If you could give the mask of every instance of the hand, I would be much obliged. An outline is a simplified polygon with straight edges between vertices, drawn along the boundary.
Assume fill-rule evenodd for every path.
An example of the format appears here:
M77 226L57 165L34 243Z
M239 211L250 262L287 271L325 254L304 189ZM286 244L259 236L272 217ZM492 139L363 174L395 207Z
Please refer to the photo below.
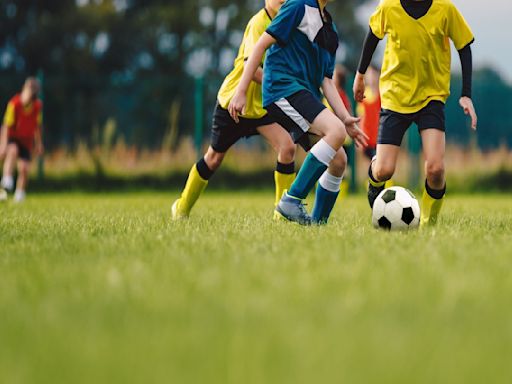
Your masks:
M246 94L241 92L237 90L230 103L228 107L228 111L233 120L237 123L239 123L239 115L242 115L244 112L246 104Z
M346 130L348 134L354 141L356 147L366 147L367 145L368 136L358 127L357 123L362 119L350 116L344 120Z
M354 97L357 102L361 102L363 101L365 97L364 92L365 94L365 88L364 75L357 72L355 77L354 80L353 89Z
M463 110L465 114L470 116L471 120L471 128L476 131L478 120L472 100L468 97L464 96L460 98L459 103Z

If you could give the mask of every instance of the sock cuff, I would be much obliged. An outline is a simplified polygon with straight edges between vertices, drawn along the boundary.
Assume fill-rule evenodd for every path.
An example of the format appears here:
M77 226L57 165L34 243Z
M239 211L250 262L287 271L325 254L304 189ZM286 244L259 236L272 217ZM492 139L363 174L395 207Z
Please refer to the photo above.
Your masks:
M445 185L442 189L438 190L432 189L428 184L427 180L425 180L425 189L427 193L430 197L434 199L439 200L443 198L446 192L446 183Z
M196 168L200 176L205 180L209 180L212 176L215 173L208 166L205 161L202 157L196 164Z
M276 172L283 174L289 175L290 174L294 174L295 172L295 163L293 162L286 164L278 162L277 161L276 168Z
M385 185L385 181L377 181L373 175L372 169L373 159L372 162L370 164L368 171L368 175L370 183L375 187L381 187L381 186Z
M336 193L340 191L340 187L343 179L343 176L339 177L332 175L327 171L325 171L320 178L318 182L321 187L326 190L330 192Z
M311 148L310 153L319 161L325 165L328 166L335 156L336 150L327 143L322 139Z

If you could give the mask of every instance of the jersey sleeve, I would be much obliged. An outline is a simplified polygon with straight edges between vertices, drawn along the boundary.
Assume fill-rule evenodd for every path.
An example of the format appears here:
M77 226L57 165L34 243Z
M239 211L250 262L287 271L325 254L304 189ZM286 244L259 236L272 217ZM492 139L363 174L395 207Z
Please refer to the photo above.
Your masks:
M259 20L255 18L249 22L245 35L244 44L244 50L243 54L244 56L244 60L247 60L253 51L256 44L261 36L265 30L265 24Z
M330 79L334 78L333 77L335 67L336 57L335 55L330 55L328 64L325 71L324 76Z
M448 16L448 35L453 42L457 51L462 49L469 44L474 40L474 36L467 22L457 8L452 4L449 11Z
M277 15L265 31L275 38L279 45L283 46L287 45L294 30L298 27L301 22L305 12L304 3L298 0L288 0L283 5Z
M369 21L369 25L372 32L377 38L381 40L385 37L386 31L385 9L385 5L382 1L377 7L375 11L371 16Z
M15 109L14 104L11 100L8 104L4 115L3 124L4 125L8 127L11 127L15 125Z

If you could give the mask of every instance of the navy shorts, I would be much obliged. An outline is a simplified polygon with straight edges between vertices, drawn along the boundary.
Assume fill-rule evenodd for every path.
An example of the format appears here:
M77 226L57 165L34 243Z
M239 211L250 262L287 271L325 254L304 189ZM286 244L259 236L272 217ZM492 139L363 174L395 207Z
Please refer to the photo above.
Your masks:
M259 134L256 128L263 126L272 124L275 122L268 114L261 118L257 119L250 119L239 117L239 123L237 123L233 120L227 110L223 108L217 103L213 115L211 135L211 146L216 152L225 153L234 144L243 137L249 137Z
M308 91L301 90L288 97L279 100L267 106L266 109L271 117L289 132L295 143L301 145L308 152L311 148L313 143L308 132L310 125L315 119L326 107L321 101Z
M384 109L380 113L380 124L378 138L378 144L388 144L400 146L404 135L408 128L415 122L419 131L432 128L445 132L445 104L440 101L431 101L428 105L416 113L404 114Z
M18 140L14 138L9 138L8 140L8 144L13 144L17 146L18 152L18 158L19 158L26 161L31 161L31 152L29 148L24 145Z

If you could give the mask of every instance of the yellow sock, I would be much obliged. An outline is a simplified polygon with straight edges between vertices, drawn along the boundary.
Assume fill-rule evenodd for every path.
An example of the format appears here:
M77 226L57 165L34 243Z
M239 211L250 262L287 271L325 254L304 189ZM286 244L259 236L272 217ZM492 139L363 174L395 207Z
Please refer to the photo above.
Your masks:
M377 188L384 186L386 182L377 182L373 180L370 178L368 178L369 184L370 184L374 187L378 187Z
M194 164L191 169L184 189L179 200L179 203L177 207L178 211L181 215L188 215L195 204L199 197L206 187L208 183L208 181L202 178L199 174L197 170L196 164Z
M275 207L278 204L285 190L289 190L292 184L295 179L295 173L290 174L286 174L278 172L279 171L274 171L275 189L276 194L275 197Z
M385 182L385 187L386 189L394 186L395 185L393 180L391 179Z
M440 199L435 199L428 194L426 190L425 190L422 197L421 212L421 216L420 220L421 226L430 225L435 225L437 222L438 216L443 204L444 200L444 196Z

